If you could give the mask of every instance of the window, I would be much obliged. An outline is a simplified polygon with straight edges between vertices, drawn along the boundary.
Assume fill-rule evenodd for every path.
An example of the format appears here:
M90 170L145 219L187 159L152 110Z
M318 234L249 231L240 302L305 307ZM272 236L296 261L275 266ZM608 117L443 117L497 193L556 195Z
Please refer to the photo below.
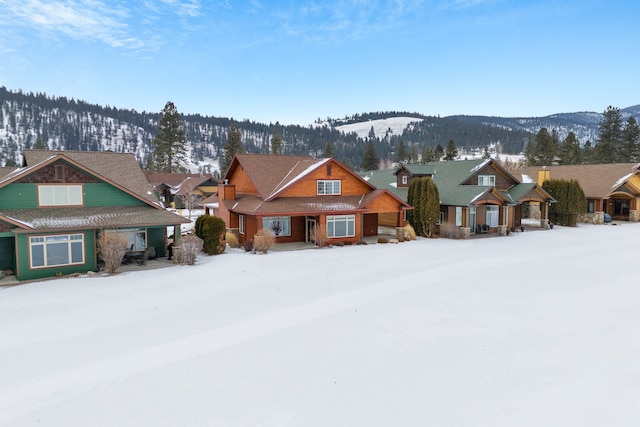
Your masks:
M269 229L277 236L291 236L290 223L290 217L264 217L262 220L263 229Z
M495 205L487 205L486 208L486 224L490 226L491 227L497 227L498 225L499 213L499 206Z
M456 221L455 225L458 226L462 226L462 207L458 207L460 206L456 207Z
M84 234L73 234L69 235L58 235L29 237L30 263L31 268L40 268L69 265L78 264L84 264Z
M146 229L120 229L118 230L108 230L105 232L112 233L117 233L124 237L128 240L128 248L134 251L144 251L147 247L147 236Z
M341 195L341 180L317 180L317 195Z
M408 177L407 175L403 175L402 178L402 184L405 185L408 183Z
M355 236L355 215L334 215L332 216L327 216L326 221L327 237L332 238L347 237L351 237Z
M439 214L439 220L438 225L440 224L444 224L445 220L445 213L444 211L440 211Z
M495 175L479 175L478 178L478 185L481 186L495 186Z
M76 206L83 205L83 196L82 185L77 184L75 185L38 185L39 206Z
M595 211L595 203L593 200L589 200L587 206L587 212L591 214L593 214Z
M243 215L239 215L239 233L241 234L245 234L245 216Z

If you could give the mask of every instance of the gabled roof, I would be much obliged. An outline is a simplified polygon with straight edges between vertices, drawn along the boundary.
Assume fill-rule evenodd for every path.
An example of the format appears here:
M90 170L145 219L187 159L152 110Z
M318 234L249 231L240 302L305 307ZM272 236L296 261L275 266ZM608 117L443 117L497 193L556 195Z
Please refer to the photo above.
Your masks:
M126 192L144 202L158 209L163 209L162 205L154 194L150 185L140 167L133 153L94 152L72 151L24 150L24 156L23 167L15 169L11 172L0 177L0 187L7 185L33 172L57 161L61 160Z
M545 166L544 169L550 171L550 179L563 179L567 180L574 179L578 181L587 198L591 198L598 199L607 198L615 186L622 184L621 179L627 179L638 172L639 165L634 163L615 163L613 164L566 165ZM534 167L527 167L517 171L520 176L521 182L537 182L539 171L543 170L542 166L536 166Z
M543 199L551 202L555 200L537 185L521 185L516 178L493 159L475 159L470 160L432 162L425 164L405 164L394 171L369 171L362 174L363 177L376 186L387 189L403 200L407 200L408 187L397 188L397 175L401 169L405 169L413 176L430 176L438 187L441 205L466 206L474 204L482 200L496 199L508 204L517 204L522 197L528 194L535 188ZM515 183L507 190L498 191L492 186L463 185L473 176L489 164L493 165L498 171Z
M236 168L241 167L247 175L257 190L262 199L267 200L289 185L327 161L329 159L316 159L306 156L270 155L248 154L236 154L225 176L225 180L230 176Z

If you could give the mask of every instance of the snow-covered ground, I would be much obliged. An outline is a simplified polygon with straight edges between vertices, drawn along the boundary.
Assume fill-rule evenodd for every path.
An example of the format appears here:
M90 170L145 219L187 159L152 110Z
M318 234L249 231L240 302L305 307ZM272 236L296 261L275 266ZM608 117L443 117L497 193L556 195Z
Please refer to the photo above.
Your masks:
M196 266L183 266L98 277L71 278L32 283L0 290L0 425L5 426L400 426L563 426L637 426L640 419L640 289L636 267L640 224L624 223L620 225L588 225L470 240L426 239L394 245L376 245L253 254L231 249L220 256L199 258Z

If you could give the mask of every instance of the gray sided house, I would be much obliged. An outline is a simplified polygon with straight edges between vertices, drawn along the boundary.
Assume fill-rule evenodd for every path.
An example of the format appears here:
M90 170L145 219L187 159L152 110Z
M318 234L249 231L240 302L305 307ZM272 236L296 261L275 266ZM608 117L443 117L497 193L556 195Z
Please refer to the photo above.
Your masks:
M519 227L523 216L523 207L534 204L540 213L541 226L546 228L548 224L548 205L556 201L536 183L522 183L497 162L492 159L477 159L456 161L434 162L423 164L403 164L394 171L372 171L361 175L377 187L389 189L406 202L408 189L414 179L427 176L434 180L439 190L441 210L440 217L440 224L447 223L461 228L464 236L477 233L495 233L504 234Z
M134 251L143 251L152 245L159 256L164 255L166 226L178 226L187 220L165 210L155 195L132 153L26 150L22 167L0 170L0 270L13 272L18 280L28 280L96 270L99 262L97 240L101 232L119 232L128 239Z

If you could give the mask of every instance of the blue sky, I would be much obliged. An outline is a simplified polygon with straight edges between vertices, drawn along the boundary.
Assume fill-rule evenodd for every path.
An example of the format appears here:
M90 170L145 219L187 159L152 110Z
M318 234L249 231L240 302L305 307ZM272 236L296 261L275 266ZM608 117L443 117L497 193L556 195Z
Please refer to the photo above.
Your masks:
M639 88L640 2L608 0L527 1L485 0L331 0L320 1L206 0L0 0L0 84L10 89L81 99L91 103L160 113L166 102L172 100L180 112L286 124L308 124L319 118L338 118L362 112L397 110L444 116L459 114L507 116L541 116L562 112L589 111L603 112L609 104L621 108L640 104Z

